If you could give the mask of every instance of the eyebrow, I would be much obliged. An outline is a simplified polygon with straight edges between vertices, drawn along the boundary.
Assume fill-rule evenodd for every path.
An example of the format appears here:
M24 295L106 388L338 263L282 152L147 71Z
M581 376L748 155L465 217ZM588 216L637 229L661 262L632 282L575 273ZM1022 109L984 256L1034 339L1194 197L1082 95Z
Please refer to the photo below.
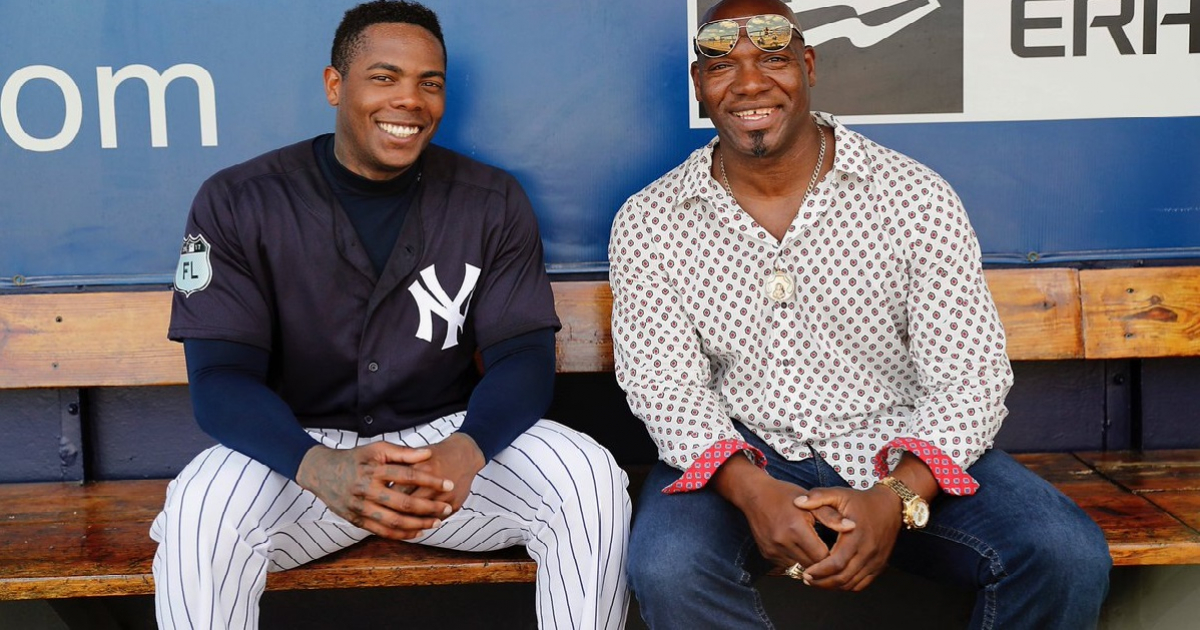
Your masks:
M403 74L402 68L386 62L378 62L368 67L368 70L383 69L398 74ZM433 78L435 77L445 79L446 75L444 71L429 70L420 74L420 78Z

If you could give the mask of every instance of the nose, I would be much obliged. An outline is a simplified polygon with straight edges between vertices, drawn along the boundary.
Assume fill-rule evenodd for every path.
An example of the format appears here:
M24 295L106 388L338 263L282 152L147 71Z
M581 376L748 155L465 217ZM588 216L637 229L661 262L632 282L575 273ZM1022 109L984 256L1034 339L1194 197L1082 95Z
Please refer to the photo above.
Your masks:
M734 76L730 87L733 92L741 96L752 96L770 89L771 84L760 67L752 60L746 60L736 65Z
M424 96L418 84L406 81L398 81L395 86L389 100L389 104L396 109L412 110L414 111L422 109L425 105Z
M770 89L771 84L757 61L761 53L746 37L742 37L738 42L727 58L735 66L730 89L736 94L743 96L752 96Z

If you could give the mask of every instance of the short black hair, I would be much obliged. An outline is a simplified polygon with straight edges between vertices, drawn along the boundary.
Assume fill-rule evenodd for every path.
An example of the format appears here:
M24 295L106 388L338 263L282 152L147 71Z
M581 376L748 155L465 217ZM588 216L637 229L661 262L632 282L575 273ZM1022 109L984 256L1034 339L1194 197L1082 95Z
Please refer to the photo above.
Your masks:
M423 28L430 32L440 43L445 57L446 51L444 38L437 15L430 9L421 4L404 0L376 0L358 5L346 12L335 33L331 53L331 65L343 76L347 74L352 59L361 51L363 44L363 31L374 24L385 23L399 23L412 24Z

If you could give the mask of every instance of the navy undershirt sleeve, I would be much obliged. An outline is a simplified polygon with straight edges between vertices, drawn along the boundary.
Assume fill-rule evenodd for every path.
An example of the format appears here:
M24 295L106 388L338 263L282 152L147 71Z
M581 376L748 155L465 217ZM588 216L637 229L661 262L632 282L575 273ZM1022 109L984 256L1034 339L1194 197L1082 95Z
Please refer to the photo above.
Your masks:
M294 480L303 456L319 443L303 429L286 403L266 384L270 354L261 348L229 341L200 339L184 339L184 347L195 419L202 429L223 445L267 465L271 469Z
M488 462L542 417L552 401L555 372L555 337L553 328L541 328L497 343L482 350L484 375L469 399L467 413L460 431L472 437Z

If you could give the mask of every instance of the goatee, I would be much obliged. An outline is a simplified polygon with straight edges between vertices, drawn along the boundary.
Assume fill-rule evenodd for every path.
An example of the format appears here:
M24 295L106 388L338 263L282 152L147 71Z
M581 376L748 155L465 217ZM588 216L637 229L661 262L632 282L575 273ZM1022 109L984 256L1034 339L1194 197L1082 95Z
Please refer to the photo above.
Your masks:
M752 141L752 155L757 158L765 156L768 150L765 144L764 139L765 133L762 131L754 131L750 133Z

